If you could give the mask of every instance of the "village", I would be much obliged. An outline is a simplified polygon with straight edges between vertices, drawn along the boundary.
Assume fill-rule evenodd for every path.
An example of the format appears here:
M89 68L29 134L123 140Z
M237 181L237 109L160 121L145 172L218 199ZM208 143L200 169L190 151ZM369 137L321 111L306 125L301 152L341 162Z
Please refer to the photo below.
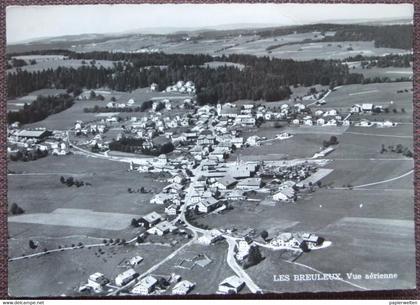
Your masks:
M179 81L163 91L187 93L191 96L185 99L160 98L145 102L144 110L140 116L110 113L88 122L77 120L70 130L21 129L17 121L8 128L8 152L10 160L27 162L50 155L60 159L75 153L90 157L126 163L128 171L158 175L167 185L151 197L149 205L164 206L164 214L154 211L140 217L126 220L137 230L136 237L129 241L137 245L160 237L179 235L192 242L207 246L219 243L224 239L229 245L228 262L235 274L223 280L214 292L221 293L238 293L246 286L252 293L258 293L262 290L243 272L244 268L258 264L263 258L259 249L290 251L295 260L301 254L331 246L331 242L313 232L282 232L272 237L265 231L256 234L253 228L243 231L233 228L206 228L194 219L208 215L234 213L238 203L249 202L279 205L291 204L322 187L322 179L333 171L324 167L330 162L325 158L340 144L336 136L331 136L315 154L304 159L265 161L241 161L241 152L250 147L259 147L274 141L291 142L295 134L283 131L277 126L285 126L328 129L333 128L346 128L352 125L362 127L394 127L398 124L388 120L380 121L369 120L376 114L387 111L384 106L364 103L354 105L344 112L333 108L311 108L315 106L326 105L324 98L336 89L332 88L316 94L311 90L306 95L274 107L253 103L238 105L231 103L199 106L195 99L195 87L192 81ZM188 294L194 290L195 283L174 273L168 276L155 275L151 273L141 274L135 269L143 262L143 257L136 256L126 259L126 270L112 279L103 274L100 269L89 277L79 288L80 293L119 295ZM244 137L244 131L258 129L263 124L272 126L280 131L272 138L255 135ZM136 104L132 98L125 102L113 98L105 107L116 111ZM103 92L87 92L82 93L78 99L80 103ZM208 258L193 259L193 264L205 266L212 261ZM150 92L156 92L159 85L154 83L149 88Z

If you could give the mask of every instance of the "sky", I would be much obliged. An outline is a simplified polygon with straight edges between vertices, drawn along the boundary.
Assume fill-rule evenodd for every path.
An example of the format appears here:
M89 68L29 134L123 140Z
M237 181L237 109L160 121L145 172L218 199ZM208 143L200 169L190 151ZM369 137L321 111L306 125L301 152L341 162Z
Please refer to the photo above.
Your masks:
M413 6L409 4L268 4L150 4L126 5L78 5L66 6L62 5L46 6L17 6L7 7L6 14L6 25L7 43L12 44L37 38L96 33L100 34L119 33L134 31L157 32L167 32L168 28L181 29L196 29L227 25L242 25L251 24L255 26L294 25L341 20L351 22L355 20L405 19L413 17Z

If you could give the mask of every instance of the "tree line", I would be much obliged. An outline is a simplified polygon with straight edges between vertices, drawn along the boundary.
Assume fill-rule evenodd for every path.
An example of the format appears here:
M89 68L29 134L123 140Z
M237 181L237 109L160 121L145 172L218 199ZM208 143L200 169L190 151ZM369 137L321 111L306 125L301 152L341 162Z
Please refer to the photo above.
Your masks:
M32 123L43 120L50 115L60 112L71 107L74 103L73 97L68 94L61 94L57 96L38 96L37 99L30 104L25 104L23 108L18 111L9 111L7 117L8 123L10 124L17 121L23 124Z

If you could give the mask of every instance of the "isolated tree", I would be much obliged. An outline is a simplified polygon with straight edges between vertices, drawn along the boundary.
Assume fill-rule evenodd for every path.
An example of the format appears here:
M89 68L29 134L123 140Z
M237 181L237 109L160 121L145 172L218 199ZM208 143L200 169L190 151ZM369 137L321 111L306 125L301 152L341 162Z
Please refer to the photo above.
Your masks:
M10 206L10 211L12 215L19 215L24 213L24 210L15 203L12 203L11 208Z
M29 240L29 247L32 249L36 249L37 247L36 243L32 240Z
M60 179L60 181L63 185L66 181L65 179L64 176L61 176Z
M336 145L338 144L338 140L336 136L331 136L329 142L330 145Z
M139 227L139 223L138 222L134 217L131 222L131 226L135 227Z
M267 231L265 230L263 230L260 235L261 235L261 236L265 241L267 239L269 235Z
M91 90L90 93L90 99L95 99L96 98L96 94L95 91Z

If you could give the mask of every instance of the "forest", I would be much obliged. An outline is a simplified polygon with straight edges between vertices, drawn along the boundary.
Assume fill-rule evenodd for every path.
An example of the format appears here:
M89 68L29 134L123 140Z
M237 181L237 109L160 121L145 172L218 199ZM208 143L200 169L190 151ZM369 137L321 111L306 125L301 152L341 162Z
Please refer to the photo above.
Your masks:
M263 100L272 101L288 98L291 92L289 86L309 86L317 84L328 85L337 85L359 83L363 82L363 76L359 74L349 73L348 68L339 61L327 60L316 60L301 62L248 55L236 55L222 56L212 59L245 64L245 69L241 70L231 66L222 66L215 69L201 66L202 63L208 60L207 56L201 55L180 55L176 54L168 55L162 53L144 54L107 53L110 60L117 60L112 68L98 67L92 64L77 68L58 67L60 68L33 72L21 71L9 72L7 76L7 90L8 98L14 98L42 88L80 88L93 89L104 87L120 91L131 91L135 89L148 86L152 83L158 83L161 90L175 83L179 80L193 80L197 88L197 99L200 104L231 102L240 99ZM82 53L80 57L94 60L105 57L105 52ZM163 69L158 67L167 63L167 68ZM141 69L147 65L154 64L146 69ZM79 56L68 53L69 56Z

